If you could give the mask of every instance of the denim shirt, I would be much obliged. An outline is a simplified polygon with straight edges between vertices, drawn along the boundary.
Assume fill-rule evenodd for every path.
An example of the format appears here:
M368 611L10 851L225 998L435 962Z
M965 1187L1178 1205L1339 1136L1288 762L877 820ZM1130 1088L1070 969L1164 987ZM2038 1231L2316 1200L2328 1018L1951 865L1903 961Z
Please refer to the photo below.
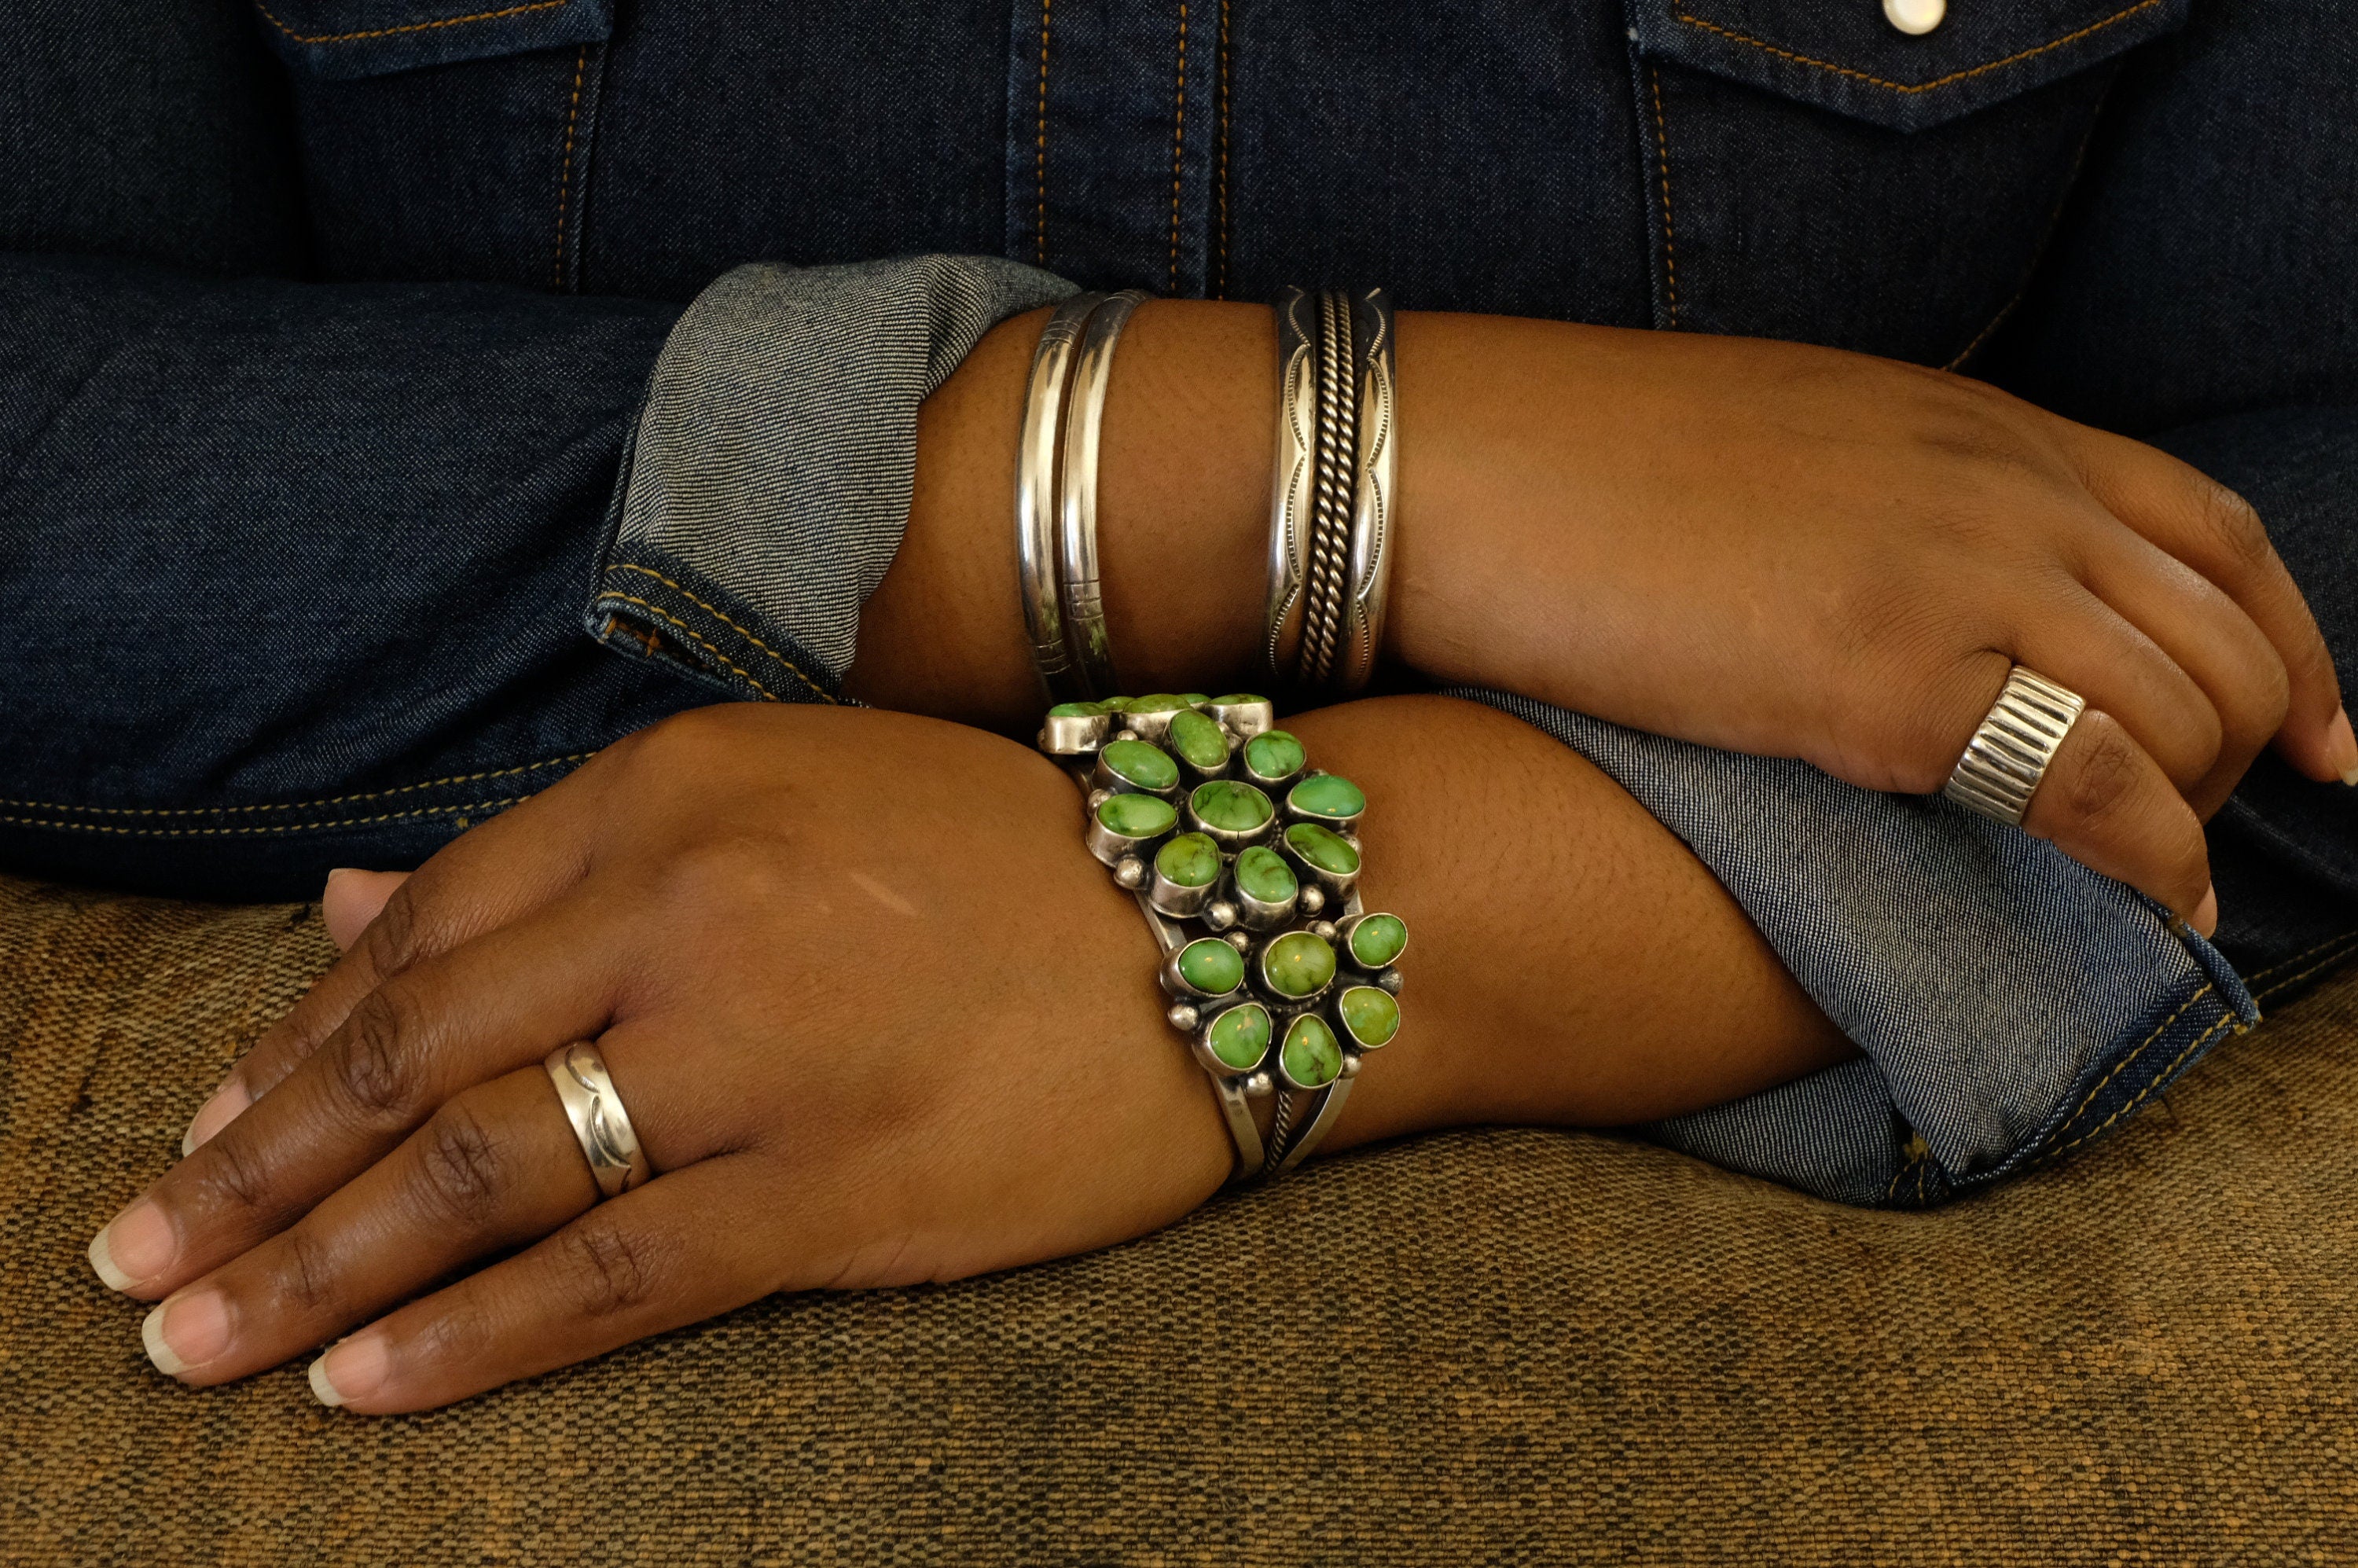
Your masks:
M1384 282L1402 305L1796 339L1985 373L2048 406L2181 450L2260 505L2358 690L2358 129L2351 42L2331 0L1957 0L1931 34L1901 35L1871 0L1166 1L1128 7L952 0L835 9L737 1L269 0L179 7L135 30L49 8L0 21L0 72L16 76L0 174L0 580L41 614L20 633L1 779L0 853L30 870L159 887L285 896L334 863L409 863L638 723L712 697L830 700L906 513L916 405L993 322L1079 286L1261 299L1283 283ZM2358 924L2358 839L2348 798L2265 762L2213 827L2228 959L2126 889L1948 806L1854 791L1801 764L1712 753L1499 695L1475 693L1582 749L1697 850L1864 1055L1859 1062L1652 1131L1704 1156L1855 1203L1927 1204L2075 1149L2135 1113L2282 986L2341 955Z

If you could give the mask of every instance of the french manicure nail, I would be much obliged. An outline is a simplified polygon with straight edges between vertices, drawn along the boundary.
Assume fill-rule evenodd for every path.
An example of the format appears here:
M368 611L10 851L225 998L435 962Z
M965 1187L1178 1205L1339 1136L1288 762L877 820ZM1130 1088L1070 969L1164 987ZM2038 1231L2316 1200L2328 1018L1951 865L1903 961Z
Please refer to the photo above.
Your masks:
M2328 741L2329 762L2339 773L2342 782L2346 785L2358 786L2358 735L2353 735L2352 721L2345 708L2339 711L2329 726Z
M168 1269L178 1252L178 1241L168 1220L155 1204L142 1200L121 1213L91 1240L87 1254L93 1270L111 1289L126 1292Z
M339 1342L310 1364L308 1379L313 1394L324 1405L340 1408L352 1400L367 1398L383 1384L390 1363L384 1338L374 1334L362 1334Z
M233 1076L220 1087L200 1109L184 1135L181 1152L184 1158L211 1139L251 1105L252 1098L239 1078Z
M2207 940L2216 932L2218 919L2218 903L2215 888L2206 889L2206 893L2192 915L2190 923L2197 932Z
M219 1357L229 1346L230 1326L226 1303L217 1292L202 1291L171 1299L153 1308L142 1323L142 1338L152 1363L162 1372L172 1377Z

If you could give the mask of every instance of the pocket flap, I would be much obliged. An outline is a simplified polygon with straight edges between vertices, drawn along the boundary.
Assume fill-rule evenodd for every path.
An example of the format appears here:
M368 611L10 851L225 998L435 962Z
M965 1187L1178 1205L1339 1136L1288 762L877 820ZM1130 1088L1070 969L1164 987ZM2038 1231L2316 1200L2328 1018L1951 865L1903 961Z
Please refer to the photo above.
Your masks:
M314 76L331 79L382 75L419 67L606 40L613 31L611 0L254 0L265 36L291 67Z
M2192 0L1950 0L1942 21L1927 34L1906 35L1887 19L1880 0L1629 0L1632 38L1642 54L1711 73L1894 129L1914 130L1934 125L2072 73L2183 25Z

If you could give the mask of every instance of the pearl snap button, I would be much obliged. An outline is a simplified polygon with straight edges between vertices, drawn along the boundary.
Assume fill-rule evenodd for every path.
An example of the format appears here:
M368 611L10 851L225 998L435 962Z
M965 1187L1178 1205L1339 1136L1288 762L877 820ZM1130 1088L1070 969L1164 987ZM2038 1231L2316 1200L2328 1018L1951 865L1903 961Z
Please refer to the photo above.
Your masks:
M1926 34L1936 28L1945 17L1946 0L1883 0L1883 10L1890 24L1900 32L1913 36Z

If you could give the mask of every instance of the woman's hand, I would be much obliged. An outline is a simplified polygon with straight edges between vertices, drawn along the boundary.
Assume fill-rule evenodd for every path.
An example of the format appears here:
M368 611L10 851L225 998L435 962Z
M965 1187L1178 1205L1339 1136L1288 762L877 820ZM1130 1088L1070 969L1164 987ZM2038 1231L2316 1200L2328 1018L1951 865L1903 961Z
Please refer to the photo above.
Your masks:
M1984 384L1902 363L1802 345L1450 316L1401 319L1403 486L1392 643L1405 660L1436 677L1497 686L1658 732L1725 749L1802 758L1859 786L1920 795L1939 790L2017 661L2081 694L2089 703L2034 798L2027 827L2210 928L2208 858L2201 827L2270 740L2309 777L2358 783L2358 751L2316 622L2250 507L2217 482L2154 449L2053 416Z
M191 1152L105 1227L91 1257L108 1284L163 1305L144 1330L157 1365L195 1386L238 1379L349 1334L324 1359L322 1393L370 1413L428 1408L785 1290L943 1280L1101 1247L1170 1222L1218 1187L1232 1156L1212 1092L1163 1018L1154 945L1135 906L1082 847L1078 793L1039 755L981 732L884 712L745 706L699 710L625 741L541 795L467 832L411 878L338 877L327 914L346 956L242 1061L190 1128ZM1401 697L1326 709L1293 724L1319 762L1360 782L1371 800L1366 893L1414 929L1407 1026L1362 1076L1327 1150L1427 1127L1481 1121L1614 1123L1669 1116L1764 1088L1849 1054L1710 873L1628 795L1558 742L1487 707ZM656 1173L651 1183L602 1204L541 1061L551 1049L595 1040Z
M730 708L704 710L623 742L544 795L465 835L401 887L329 975L252 1053L191 1135L211 1135L106 1233L110 1281L174 1299L148 1333L160 1364L201 1385L248 1376L367 1325L328 1355L323 1373L341 1401L371 1412L430 1407L784 1290L948 1279L1100 1247L1161 1226L1198 1205L1228 1174L1229 1143L1199 1072L1163 1023L1151 942L1133 905L1079 846L1075 786L1042 758L990 735L888 714ZM658 1177L602 1205L540 1059L554 1047L595 1040ZM514 1248L524 1250L436 1292L435 1281Z
M2091 704L2034 800L2028 827L2209 927L2201 825L2270 739L2309 777L2358 779L2358 753L2315 622L2248 506L2201 473L2147 447L2051 416L1978 382L1813 346L1496 318L1403 313L1400 319L1401 488L1389 651L1429 676L1507 689L1698 743L1804 759L1864 787L1927 795L1940 789L2017 660L2080 692ZM1141 308L1114 362L1100 481L1101 568L1113 640L1133 689L1211 690L1256 683L1273 412L1270 312L1254 307L1166 301ZM1022 382L1039 320L1027 318L996 330L924 408L910 535L863 619L854 688L885 705L1011 725L1024 719L1034 686L1018 615L1009 493Z

